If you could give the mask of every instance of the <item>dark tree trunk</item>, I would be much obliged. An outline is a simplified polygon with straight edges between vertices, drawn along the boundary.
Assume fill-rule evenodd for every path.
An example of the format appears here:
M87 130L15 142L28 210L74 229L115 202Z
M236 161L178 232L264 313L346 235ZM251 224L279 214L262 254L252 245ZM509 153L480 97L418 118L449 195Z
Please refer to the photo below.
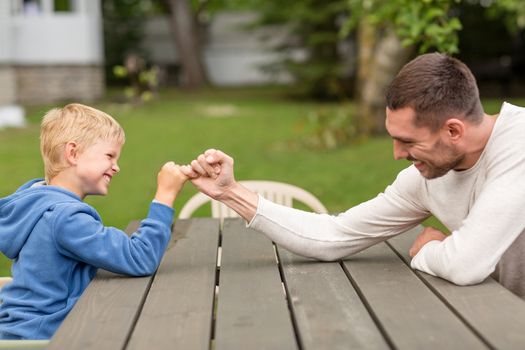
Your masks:
M193 89L202 87L207 84L207 80L206 71L202 62L202 55L198 28L189 0L169 0L169 4L171 12L171 26L175 40L178 55L181 68L181 86L188 89Z

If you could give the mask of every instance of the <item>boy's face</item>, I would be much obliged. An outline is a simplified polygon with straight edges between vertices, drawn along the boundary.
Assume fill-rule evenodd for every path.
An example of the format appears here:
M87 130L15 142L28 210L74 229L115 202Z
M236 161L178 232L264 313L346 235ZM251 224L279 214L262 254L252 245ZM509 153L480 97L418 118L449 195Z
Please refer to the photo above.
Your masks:
M78 178L78 188L81 199L88 195L107 195L109 186L113 176L120 171L117 162L119 158L122 146L121 144L115 141L105 140L99 140L94 144L86 148L83 152L78 155L76 168L75 171Z

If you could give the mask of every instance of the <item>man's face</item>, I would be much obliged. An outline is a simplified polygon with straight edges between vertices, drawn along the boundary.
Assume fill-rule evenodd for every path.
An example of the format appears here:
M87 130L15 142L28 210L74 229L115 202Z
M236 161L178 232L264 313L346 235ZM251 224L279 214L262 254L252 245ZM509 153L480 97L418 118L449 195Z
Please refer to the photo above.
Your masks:
M387 108L386 115L386 129L393 139L394 159L406 159L413 162L413 164L425 178L430 179L437 178L444 175L449 171L457 167L464 160L464 155L460 154L454 146L446 137L446 133L441 130L433 132L427 127L416 127L414 122L415 118L415 111L411 108L408 107L396 110L391 110Z

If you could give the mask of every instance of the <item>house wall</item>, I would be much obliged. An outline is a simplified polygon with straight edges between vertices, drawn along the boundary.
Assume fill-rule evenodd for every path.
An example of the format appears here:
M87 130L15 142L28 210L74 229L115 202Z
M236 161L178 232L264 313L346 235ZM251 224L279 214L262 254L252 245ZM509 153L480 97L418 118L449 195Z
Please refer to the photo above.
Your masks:
M0 65L0 106L5 105L10 105L14 103L16 99L16 75L14 71L13 67L6 65Z
M11 65L11 26L10 19L11 7L9 2L5 1L0 1L0 106L14 103L16 99L16 89L15 78L12 66Z
M104 78L104 73L100 66L92 65L23 65L14 67L16 77L17 93L17 98L19 102L25 105L67 101L90 101L98 99L103 96L105 83Z
M68 64L87 65L96 64L103 64L102 27L101 19L90 13L55 13L53 14L31 15L16 15L11 19L12 36L11 59L18 65L47 65Z

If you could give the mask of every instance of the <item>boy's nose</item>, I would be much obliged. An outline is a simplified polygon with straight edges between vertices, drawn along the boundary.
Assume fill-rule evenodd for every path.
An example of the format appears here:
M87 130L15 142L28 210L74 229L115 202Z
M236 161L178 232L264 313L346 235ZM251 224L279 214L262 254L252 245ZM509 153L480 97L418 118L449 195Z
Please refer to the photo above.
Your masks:
M112 167L112 170L116 173L118 173L120 170L120 168L116 162Z

